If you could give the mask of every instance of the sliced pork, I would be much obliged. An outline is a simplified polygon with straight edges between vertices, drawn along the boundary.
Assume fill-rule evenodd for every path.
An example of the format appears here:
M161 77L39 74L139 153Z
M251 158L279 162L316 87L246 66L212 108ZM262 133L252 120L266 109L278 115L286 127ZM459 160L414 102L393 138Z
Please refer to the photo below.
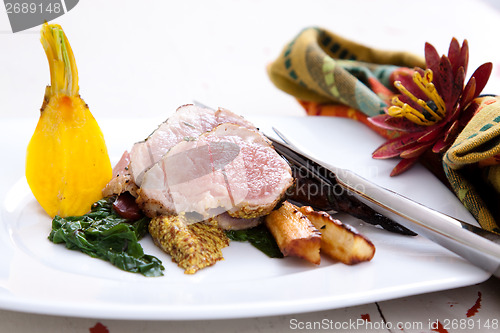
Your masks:
M155 164L144 173L138 195L137 202L147 216L152 217L165 214L188 214L193 223L227 212L230 216L238 218L255 218L268 214L277 204L293 181L290 167L282 157L278 155L268 140L257 131L233 124L225 123L206 133L181 142L174 146Z
M237 124L250 129L256 128L250 122L226 109L220 108L215 111L210 109L192 105L185 105L178 108L174 114L163 123L144 141L135 144L130 151L130 172L135 183L139 186L141 186L145 172L161 159L172 147L182 141L195 139L202 134L212 130L217 126L224 123L230 123Z
M121 193L129 192L132 196L136 197L138 195L136 193L138 188L133 180L129 169L130 159L130 155L126 150L119 161L113 169L111 181L105 187L102 192L104 197L123 194Z

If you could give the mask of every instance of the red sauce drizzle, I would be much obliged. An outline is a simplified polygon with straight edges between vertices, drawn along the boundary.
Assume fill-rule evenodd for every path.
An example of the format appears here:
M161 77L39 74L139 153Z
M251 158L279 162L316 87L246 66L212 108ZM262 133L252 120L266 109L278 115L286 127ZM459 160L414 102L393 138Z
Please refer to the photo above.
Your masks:
M95 326L89 329L90 333L109 333L109 331L106 326L105 326L99 322L97 322Z
M471 317L475 315L478 311L481 306L482 295L481 292L478 292L478 297L474 305L467 311L466 315L467 317Z

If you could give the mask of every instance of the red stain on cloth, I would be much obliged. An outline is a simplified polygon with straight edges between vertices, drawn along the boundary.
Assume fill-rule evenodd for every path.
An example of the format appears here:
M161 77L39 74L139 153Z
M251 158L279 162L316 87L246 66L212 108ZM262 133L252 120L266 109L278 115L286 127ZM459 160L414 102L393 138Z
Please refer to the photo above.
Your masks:
M478 311L481 306L482 295L481 292L478 292L478 297L474 305L467 311L466 315L467 317L471 317L475 315Z
M107 327L102 324L103 323L97 322L95 326L90 328L89 331L91 333L109 333L109 331Z

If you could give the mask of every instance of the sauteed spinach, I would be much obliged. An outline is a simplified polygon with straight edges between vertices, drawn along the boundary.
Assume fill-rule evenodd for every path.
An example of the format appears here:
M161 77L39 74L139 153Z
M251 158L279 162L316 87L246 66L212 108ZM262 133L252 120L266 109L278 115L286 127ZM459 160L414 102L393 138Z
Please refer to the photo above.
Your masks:
M128 272L140 273L146 276L162 276L164 268L160 260L153 256L145 254L138 240L147 233L149 218L143 217L136 221L131 221L119 216L113 208L114 196L97 201L93 204L90 212L82 216L76 216L63 218L56 215L52 222L52 229L48 239L55 243L64 243L68 249L78 250L92 257L106 260L117 267Z
M283 255L280 250L274 238L271 233L267 228L265 224L261 224L256 227L248 229L240 230L230 230L225 232L228 238L234 241L238 241L243 242L247 241L262 252L266 254L269 258L283 258Z

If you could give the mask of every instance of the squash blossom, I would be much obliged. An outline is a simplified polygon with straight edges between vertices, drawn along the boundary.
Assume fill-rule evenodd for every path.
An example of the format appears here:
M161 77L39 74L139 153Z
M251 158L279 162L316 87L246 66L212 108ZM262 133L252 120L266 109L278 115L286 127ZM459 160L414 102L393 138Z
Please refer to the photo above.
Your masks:
M72 49L65 34L59 25L44 23L41 32L41 42L46 53L50 68L51 84L46 87L44 99L38 124L27 148L26 165L26 178L33 194L44 210L52 217L58 215L62 217L78 215L82 215L89 211L92 204L102 198L102 189L111 178L112 170L103 134L85 102L79 97L78 74Z

